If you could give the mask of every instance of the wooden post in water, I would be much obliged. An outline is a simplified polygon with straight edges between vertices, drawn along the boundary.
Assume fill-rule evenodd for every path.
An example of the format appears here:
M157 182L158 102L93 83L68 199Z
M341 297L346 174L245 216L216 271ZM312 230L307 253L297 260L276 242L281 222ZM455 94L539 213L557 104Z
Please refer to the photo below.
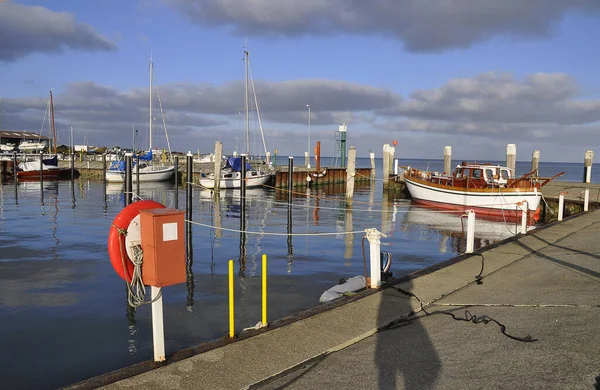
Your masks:
M346 206L352 206L353 200L354 184L355 170L356 150L354 146L350 146L348 154L348 163L346 183Z
M139 159L139 155L136 155L136 194L139 200L140 194L140 176Z
M221 141L215 141L215 149L214 156L215 154L214 169L214 190L215 188L214 197L218 196L219 192L220 184L221 171L222 149L222 145Z
M177 154L174 158L175 183L174 188L174 206L177 210L178 208L178 190L179 170L179 157Z
M585 152L584 161L584 183L591 183L591 175L592 163L594 155L594 151L592 150L588 150Z
M103 153L102 156L102 161L103 173L102 171L103 179L103 184L105 188L107 183L106 178L106 169L107 171L106 162L106 153ZM75 180L74 179L74 166L72 161L71 163L71 181Z
M310 168L309 162L310 160L309 152L305 152L305 166L308 168Z
M452 150L451 146L445 146L444 149L444 171L446 175L450 176L452 173Z
M376 175L375 156L374 152L370 152L371 173L371 179L375 179Z
M395 150L395 143L393 146L389 146L388 150L389 154L389 166L390 174L392 171L392 167L394 166ZM394 143L396 142L395 140Z
M43 186L43 151L40 151L39 160L40 168L39 166L40 176L40 181Z
M192 194L193 172L193 154L190 152L188 152L186 158L187 156L187 162L186 160L187 165L186 170L187 168L186 179L186 220L191 221L192 219ZM192 222L188 222L187 227L191 230L191 223Z
M531 170L532 172L535 171L535 174L534 174L536 177L539 176L539 169L540 151L538 150L534 150L532 154L532 161Z
M511 171L511 175L516 178L516 145L514 144L508 144L506 148L506 165Z
M390 145L388 144L384 144L383 147L383 180L384 190L387 186L389 181L390 169L390 164L389 151Z
M316 160L316 169L318 173L320 170L320 148L321 146L320 141L317 141L316 148L316 152L315 156Z
M288 160L288 204L290 204L291 206L292 200L293 180L294 161L294 157L289 155Z
M132 153L126 153L125 158L125 205L127 206L132 203Z
M17 153L15 152L13 152L13 168L12 172L13 176L13 180L15 181L16 184L17 178L18 167L17 160Z

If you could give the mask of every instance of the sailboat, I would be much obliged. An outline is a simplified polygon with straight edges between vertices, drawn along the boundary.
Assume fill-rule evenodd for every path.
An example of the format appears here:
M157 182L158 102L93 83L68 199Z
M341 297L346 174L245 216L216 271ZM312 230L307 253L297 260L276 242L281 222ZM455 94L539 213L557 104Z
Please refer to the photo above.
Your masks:
M231 157L227 159L225 166L222 169L219 184L219 189L240 188L242 176L242 161L241 157ZM268 162L268 170L254 169L246 161L246 179L245 177L246 188L257 187L261 186L268 182L272 176L272 166ZM245 119L246 141L246 155L249 159L250 153L249 114L250 114L249 101L249 86L250 74L249 53L246 49L244 52L245 68ZM261 121L259 108L253 81L252 82L252 89L258 122L260 129L265 155L267 154L267 150ZM203 187L210 189L215 189L215 174L212 173L203 177L199 180L199 184Z
M161 164L154 164L152 136L153 134L153 69L153 62L151 57L150 62L150 100L149 111L150 115L149 132L149 149L147 153L139 156L139 182L158 182L171 180L175 172L175 167L171 165L169 166ZM123 183L125 180L125 161L121 160L113 162L105 173L107 182L112 182ZM138 181L137 175L138 167L135 166L135 159L133 159L132 178L133 183ZM171 153L169 145L169 155Z
M50 91L49 110L50 120L53 138L53 152L54 156L48 159L28 161L21 161L18 166L17 179L23 179L38 180L41 173L45 179L49 179L53 178L58 179L71 177L71 169L68 167L58 167L57 146L57 139L54 116L54 112L52 91ZM22 142L18 148L22 150L28 150L26 149L21 149ZM45 144L41 143L43 149Z

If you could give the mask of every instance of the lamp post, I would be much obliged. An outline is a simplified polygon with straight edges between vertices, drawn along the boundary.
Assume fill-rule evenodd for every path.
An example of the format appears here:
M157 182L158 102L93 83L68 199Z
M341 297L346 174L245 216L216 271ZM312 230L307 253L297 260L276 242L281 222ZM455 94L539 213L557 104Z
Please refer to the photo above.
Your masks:
M310 161L311 157L310 150L311 143L310 142L310 136L311 118L311 114L310 105L308 104L305 106L308 107L308 161L307 168L309 169L311 168Z

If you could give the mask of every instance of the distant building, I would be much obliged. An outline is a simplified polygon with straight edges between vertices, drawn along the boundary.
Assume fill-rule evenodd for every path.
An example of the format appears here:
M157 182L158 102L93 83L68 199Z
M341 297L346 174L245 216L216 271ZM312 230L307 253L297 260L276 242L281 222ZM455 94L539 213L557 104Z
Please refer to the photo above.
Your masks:
M11 147L18 150L20 145L22 145L23 151L27 152L40 150L46 148L52 148L52 143L49 137L41 136L37 133L25 131L5 130L0 132L0 144L2 151L8 151Z
M74 145L74 151L77 152L82 151L86 153L89 152L89 148L88 145Z

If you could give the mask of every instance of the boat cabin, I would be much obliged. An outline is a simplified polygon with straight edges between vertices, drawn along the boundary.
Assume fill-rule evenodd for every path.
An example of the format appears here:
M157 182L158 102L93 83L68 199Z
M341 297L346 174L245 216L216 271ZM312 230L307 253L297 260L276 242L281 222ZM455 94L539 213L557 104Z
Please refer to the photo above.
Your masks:
M430 180L435 183L452 186L468 188L501 188L506 186L513 177L509 168L498 165L469 163L463 162L457 166L454 172L451 176L445 175L439 175L435 174L431 175Z

